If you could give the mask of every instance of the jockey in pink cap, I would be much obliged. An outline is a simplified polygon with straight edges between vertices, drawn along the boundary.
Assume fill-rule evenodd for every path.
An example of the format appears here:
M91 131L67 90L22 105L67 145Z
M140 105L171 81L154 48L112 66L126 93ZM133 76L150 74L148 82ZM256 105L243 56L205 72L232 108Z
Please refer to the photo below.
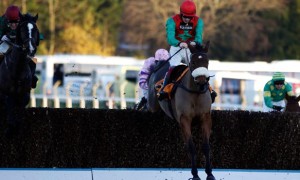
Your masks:
M155 53L155 60L162 61L160 60L164 61L169 59L170 57L170 55L168 51L164 49L158 49Z
M145 61L141 70L139 74L139 85L143 92L143 97L139 103L137 107L141 107L137 109L143 108L146 103L148 98L148 80L151 73L157 61L165 61L169 59L170 57L170 56L169 52L165 49L158 49L155 53L155 57L151 57L145 60Z

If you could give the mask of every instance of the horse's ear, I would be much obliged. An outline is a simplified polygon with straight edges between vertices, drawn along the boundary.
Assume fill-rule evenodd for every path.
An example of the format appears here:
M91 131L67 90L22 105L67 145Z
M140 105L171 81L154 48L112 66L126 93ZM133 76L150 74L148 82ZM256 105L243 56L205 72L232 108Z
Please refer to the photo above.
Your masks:
M38 14L36 14L34 18L35 23L38 19Z
M205 53L206 52L207 53L210 45L210 41L207 41L203 49Z
M299 95L296 100L297 100L298 103L300 99L300 95Z
M291 98L290 97L286 92L285 97L285 98L287 101Z
M20 21L23 21L24 19L24 15L23 14L19 12Z

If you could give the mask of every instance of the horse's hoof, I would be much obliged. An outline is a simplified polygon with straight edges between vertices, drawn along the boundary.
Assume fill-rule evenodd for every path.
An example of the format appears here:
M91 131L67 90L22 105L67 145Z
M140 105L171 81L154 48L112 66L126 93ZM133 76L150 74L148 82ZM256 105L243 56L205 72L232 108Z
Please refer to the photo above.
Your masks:
M215 177L212 175L208 175L210 176L207 176L206 180L215 180Z

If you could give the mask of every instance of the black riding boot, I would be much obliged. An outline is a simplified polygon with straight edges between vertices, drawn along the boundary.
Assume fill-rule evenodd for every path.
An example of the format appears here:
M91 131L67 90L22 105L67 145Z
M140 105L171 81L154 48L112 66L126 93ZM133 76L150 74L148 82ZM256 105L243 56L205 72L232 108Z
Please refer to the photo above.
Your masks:
M31 68L32 78L32 87L33 89L36 88L37 82L38 81L38 77L35 75L36 65L31 59L29 62L30 70Z
M144 97L142 97L142 98L138 104L136 105L135 109L141 111L146 109L146 107L147 99Z
M158 100L160 101L164 99L168 98L168 93L164 91L164 88L167 87L165 86L169 84L170 76L173 69L173 67L170 67L168 71L165 76L163 84L163 86L158 94Z
M0 66L1 64L4 59L4 54L0 53Z
M211 95L212 103L214 103L216 96L217 98L217 93L213 90L211 90Z

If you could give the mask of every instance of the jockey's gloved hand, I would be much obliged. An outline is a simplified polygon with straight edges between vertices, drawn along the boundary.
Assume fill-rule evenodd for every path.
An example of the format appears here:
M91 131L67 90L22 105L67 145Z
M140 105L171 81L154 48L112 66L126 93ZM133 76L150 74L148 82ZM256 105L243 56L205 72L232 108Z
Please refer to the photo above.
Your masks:
M273 105L273 109L277 111L281 111L283 108L284 107Z
M188 48L188 44L184 42L181 42L179 45L180 48Z
M10 42L11 40L5 35L3 35L1 39L1 41L6 41Z
M190 43L191 46L196 46L196 42L192 41Z

